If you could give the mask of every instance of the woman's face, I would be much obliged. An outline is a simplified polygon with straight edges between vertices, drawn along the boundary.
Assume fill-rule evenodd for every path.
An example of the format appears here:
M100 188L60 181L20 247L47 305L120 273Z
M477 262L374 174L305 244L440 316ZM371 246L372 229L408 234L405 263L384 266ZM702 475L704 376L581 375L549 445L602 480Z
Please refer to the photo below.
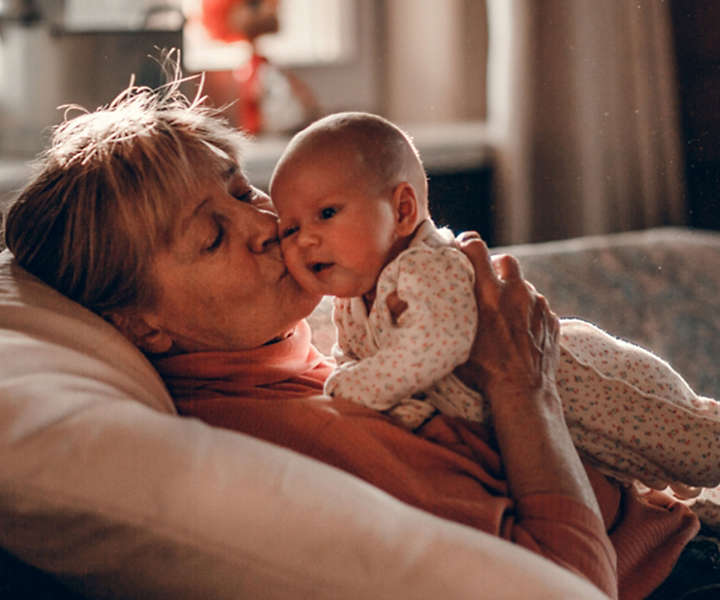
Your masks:
M161 333L153 339L153 347L144 347L151 352L221 350L237 350L257 347L288 332L317 305L320 297L303 290L286 270L277 237L277 217L268 196L252 187L238 167L231 167L220 180L209 181L202 194L187 201L178 217L175 238L170 247L158 255L154 262L154 278L157 285L158 301L145 320Z

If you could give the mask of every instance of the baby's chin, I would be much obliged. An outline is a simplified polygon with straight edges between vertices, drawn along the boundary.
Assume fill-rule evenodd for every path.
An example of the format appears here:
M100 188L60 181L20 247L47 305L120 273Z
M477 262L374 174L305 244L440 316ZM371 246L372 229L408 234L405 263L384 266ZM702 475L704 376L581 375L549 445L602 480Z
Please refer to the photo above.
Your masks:
M363 288L344 285L332 285L324 284L316 279L302 278L306 280L298 280L301 286L306 292L323 296L332 296L342 298L348 298L360 296L364 294Z
M329 277L325 279L309 269L301 269L299 272L288 265L288 269L291 275L305 292L310 294L322 296L332 296L342 298L348 298L362 296L369 291L373 289L372 285L368 288L367 282L362 282L346 278L336 277Z
M329 289L322 294L339 298L344 298L363 297L371 291L366 291L362 288L354 288L352 289L344 287L342 288L337 288Z
M305 271L296 274L292 269L290 273L299 286L306 294L321 297L327 295L335 295L333 291L333 286L324 285L310 274Z

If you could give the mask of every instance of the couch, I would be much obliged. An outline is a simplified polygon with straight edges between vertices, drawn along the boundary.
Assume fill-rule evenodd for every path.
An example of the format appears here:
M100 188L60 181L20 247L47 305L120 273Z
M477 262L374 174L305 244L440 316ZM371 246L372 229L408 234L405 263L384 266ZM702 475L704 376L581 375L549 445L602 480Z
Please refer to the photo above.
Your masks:
M504 541L413 509L350 475L278 447L176 415L163 384L144 357L106 322L55 292L17 266L7 250L0 255L0 548L0 596L11 597L333 599L376 598L603 598L593 586L544 559ZM720 234L680 229L653 230L497 249L518 255L526 275L562 316L579 316L665 356L701 394L720 398L720 371L712 363L720 353ZM678 598L690 588L720 583L719 562L704 537L694 541L666 586L654 598ZM327 351L333 336L327 298L310 317L317 345Z

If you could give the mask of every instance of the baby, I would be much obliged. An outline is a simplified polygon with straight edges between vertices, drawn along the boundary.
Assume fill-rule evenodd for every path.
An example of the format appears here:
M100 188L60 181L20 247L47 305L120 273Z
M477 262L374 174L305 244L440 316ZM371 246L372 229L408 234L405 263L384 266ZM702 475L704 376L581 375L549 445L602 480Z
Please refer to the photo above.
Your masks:
M336 296L333 316L339 338L334 351L339 365L326 383L325 391L382 411L407 428L416 429L437 412L487 424L490 416L482 395L466 387L451 371L468 358L477 324L473 269L447 229L437 229L429 217L426 175L418 153L408 136L395 125L376 115L352 112L332 115L317 121L295 136L280 159L271 180L271 196L279 214L280 239L287 267L301 285L312 292ZM615 338L582 320L561 320L561 353L556 378L571 436L582 455L605 473L625 481L637 481L659 490L671 485L679 495L692 496L691 486L713 487L720 484L720 402L698 396L666 362L638 347Z

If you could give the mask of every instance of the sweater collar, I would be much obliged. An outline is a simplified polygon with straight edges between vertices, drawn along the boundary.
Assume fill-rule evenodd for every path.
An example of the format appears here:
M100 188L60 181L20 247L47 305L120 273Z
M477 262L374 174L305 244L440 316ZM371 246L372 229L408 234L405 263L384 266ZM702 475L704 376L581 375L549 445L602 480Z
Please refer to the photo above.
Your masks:
M325 358L312 345L309 325L304 319L294 329L288 337L279 341L248 350L194 352L156 359L154 365L169 387L182 383L186 386L193 381L203 386L212 381L234 381L246 386L268 385L297 377L317 366Z

